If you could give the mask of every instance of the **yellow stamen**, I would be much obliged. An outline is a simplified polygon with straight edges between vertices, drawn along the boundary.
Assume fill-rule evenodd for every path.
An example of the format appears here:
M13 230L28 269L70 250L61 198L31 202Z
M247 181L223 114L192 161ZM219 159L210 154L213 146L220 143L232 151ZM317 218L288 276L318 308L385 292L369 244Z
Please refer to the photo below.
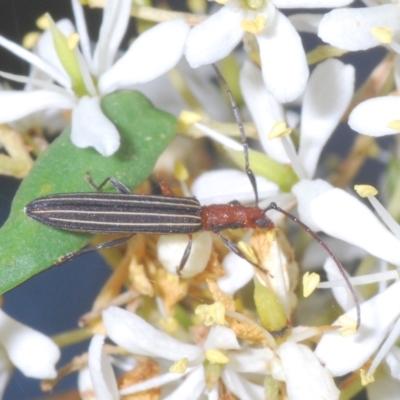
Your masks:
M338 323L342 328L340 335L343 337L351 336L352 335L356 332L357 328L357 321L352 318L351 318L347 316L343 315L338 319Z
M195 310L195 315L202 315L204 319L204 325L209 326L213 325L215 323L221 325L225 325L225 305L221 302L218 301L210 305L202 305L198 306Z
M368 376L365 370L364 369L360 369L360 375L361 383L364 387L365 386L373 382L374 382L374 376L372 375Z
M214 349L210 349L206 351L206 359L212 363L225 364L229 362L229 358L222 353L221 351Z
M163 329L165 331L169 334L172 335L177 331L178 327L179 326L177 321L175 318L169 317L170 318L160 320L160 325Z
M387 123L387 128L392 129L398 131L400 131L400 120L395 120L393 121L388 124Z
M27 49L29 50L33 48L35 46L39 39L41 34L38 32L30 32L24 36L22 42L22 46Z
M76 47L79 42L80 38L78 33L72 33L67 39L69 49L72 50Z
M306 272L303 276L303 296L306 298L312 294L320 282L320 276L317 274L313 272L312 273Z
M214 0L219 4L224 5L228 3L230 1L228 0Z
M36 25L39 29L44 30L45 30L49 29L50 25L47 15L47 14L48 13L44 14L36 20Z
M189 177L189 173L184 164L178 161L177 161L174 166L174 175L177 180L181 182L187 181Z
M365 198L371 196L375 196L378 194L378 190L374 187L370 185L356 185L355 184L354 189L360 197Z
M176 362L169 368L169 372L182 374L185 373L188 367L188 359L186 358L182 358Z
M178 118L178 122L181 124L185 125L189 125L193 124L202 120L202 118L200 114L194 112L183 110L185 111L182 111Z
M393 38L394 34L393 30L391 28L381 27L375 27L370 29L370 33L379 41L384 44L389 44L393 42Z
M245 31L252 34L256 35L263 31L264 30L266 25L266 21L267 21L265 16L261 14L258 14L256 18L254 20L244 19L241 22L241 28Z
M277 121L273 126L271 130L268 135L268 139L273 139L279 137L286 136L284 135L289 135L292 131L287 125L285 121Z
M81 1L83 5L87 5L91 8L104 8L105 6L106 0L81 0Z

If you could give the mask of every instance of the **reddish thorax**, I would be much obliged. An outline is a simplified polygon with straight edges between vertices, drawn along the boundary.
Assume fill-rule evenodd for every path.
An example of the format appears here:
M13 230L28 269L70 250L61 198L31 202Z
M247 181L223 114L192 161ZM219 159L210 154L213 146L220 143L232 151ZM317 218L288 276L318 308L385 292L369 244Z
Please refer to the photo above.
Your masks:
M216 205L203 206L201 212L202 225L204 230L216 232L222 231L226 229L241 229L250 228L255 229L259 228L268 229L272 229L274 226L272 222L259 207L254 206L250 207L239 204L220 204Z

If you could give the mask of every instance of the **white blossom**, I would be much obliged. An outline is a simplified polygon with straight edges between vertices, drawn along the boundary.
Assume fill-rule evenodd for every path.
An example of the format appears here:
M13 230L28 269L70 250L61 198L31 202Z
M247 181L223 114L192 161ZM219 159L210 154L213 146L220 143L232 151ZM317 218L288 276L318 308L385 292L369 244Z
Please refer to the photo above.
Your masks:
M229 1L217 1L224 5L221 9L193 28L188 37L185 50L186 57L190 65L195 68L201 65L212 63L225 57L233 50L242 39L245 32L255 35L259 48L263 81L269 92L277 101L285 103L296 99L304 92L309 73L304 51L300 37L288 18L277 8L310 8L319 7L328 8L339 7L349 4L352 0L312 1L298 0L250 1L228 0ZM310 22L312 18L307 18Z
M46 108L72 109L72 131L71 136L73 143L79 147L94 146L103 156L109 156L119 149L119 135L115 125L108 123L99 106L100 97L119 89L130 89L136 84L150 81L161 75L173 67L182 57L185 40L190 27L181 19L164 22L150 29L138 37L122 57L115 62L119 46L127 27L130 15L131 0L109 0L104 10L99 40L92 55L81 3L77 0L71 0L80 41L80 50L75 47L74 52L78 65L81 78L79 94L74 91L75 78L70 77L58 58L55 45L54 29L43 33L37 45L35 54L0 36L0 45L4 47L26 61L46 75L46 79L38 79L30 77L21 77L10 74L1 73L4 77L29 84L29 90L0 92L0 123L10 122ZM56 26L67 38L76 31L70 21L62 20ZM49 78L57 84L49 82Z
M267 373L265 368L266 364L273 356L272 352L268 349L259 349L243 348L239 345L235 333L229 328L218 325L212 326L203 346L183 343L156 329L139 317L122 309L112 307L103 312L103 320L109 337L117 344L133 354L146 356L176 362L184 358L188 359L188 367L183 373L166 372L158 376L123 389L120 394L129 394L174 382L179 384L165 399L198 399L203 393L208 395L210 399L218 392L217 387L208 393L205 380L203 364L207 357L207 350L217 350L223 353L229 360L225 365L221 378L230 391L243 400L263 399L263 386L251 382L245 375L249 374L261 377Z
M11 376L13 366L17 368L27 377L38 379L51 379L56 377L57 373L55 366L60 356L60 351L56 344L49 338L43 334L13 319L0 309L0 398L2 397L7 383Z
M362 8L348 8L332 10L323 17L319 25L318 34L322 40L341 49L351 51L364 50L383 44L372 34L371 29L376 28L388 28L393 31L395 40L399 38L399 34L398 21L400 17L400 9L397 4L385 4L372 7Z

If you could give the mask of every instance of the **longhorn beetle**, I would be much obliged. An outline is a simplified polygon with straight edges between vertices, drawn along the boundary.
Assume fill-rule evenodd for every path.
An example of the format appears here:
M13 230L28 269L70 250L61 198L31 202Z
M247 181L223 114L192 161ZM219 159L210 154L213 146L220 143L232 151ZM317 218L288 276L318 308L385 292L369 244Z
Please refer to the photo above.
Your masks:
M255 193L255 206L245 206L236 201L226 204L216 204L202 207L198 200L192 197L176 197L164 183L160 182L163 196L134 194L120 182L111 177L106 179L97 187L89 176L89 184L96 189L97 193L72 193L49 195L30 202L24 209L26 215L46 225L65 230L98 234L115 233L127 233L132 235L127 237L104 243L94 248L85 248L75 253L69 254L59 260L59 264L74 256L85 252L119 245L137 233L152 234L189 234L189 241L177 270L179 275L189 257L192 245L192 234L204 230L214 232L231 251L260 269L262 268L246 258L244 254L235 244L224 237L220 232L229 229L241 229L246 228L270 230L274 228L272 221L266 216L266 212L273 209L283 214L306 230L325 250L335 262L352 294L357 310L357 329L360 323L360 307L357 297L340 261L327 244L305 224L272 202L265 210L258 206L259 199L255 177L249 165L248 143L239 111L230 88L217 67L213 65L219 79L227 92L236 121L239 127L244 150L245 170ZM120 193L100 193L99 191L109 181Z

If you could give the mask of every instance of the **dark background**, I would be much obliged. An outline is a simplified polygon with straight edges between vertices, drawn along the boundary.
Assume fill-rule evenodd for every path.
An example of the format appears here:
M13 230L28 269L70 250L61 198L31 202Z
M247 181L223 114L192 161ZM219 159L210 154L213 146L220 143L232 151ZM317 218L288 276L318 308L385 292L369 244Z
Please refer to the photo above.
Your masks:
M79 317L89 310L98 291L109 275L109 269L96 253L79 257L61 266L52 268L4 295L4 310L14 318L48 335L54 335L76 327ZM0 34L18 43L22 43L22 38L26 33L37 29L35 23L36 19L48 11L56 21L62 18L73 18L69 0L0 0ZM26 378L16 370L3 399L31 399L42 398L43 394L39 388L39 381ZM347 55L343 58L344 62L357 63L357 86L361 84L385 53L384 49L376 49L366 52L360 52ZM16 179L0 176L0 226L4 222L8 215L12 200L19 183ZM346 125L336 132L335 138L327 147L327 151L345 155L356 135ZM0 47L0 70L25 75L29 72L29 65ZM92 40L96 40L101 20L102 10L85 10ZM375 184L382 169L378 163L373 162L361 171L360 180L366 183ZM74 356L87 350L87 342L64 350L59 366L65 364ZM63 381L57 388L57 392L76 387L76 373ZM305 47L309 50L317 44L317 39L309 35L304 35ZM127 37L131 37L134 31L134 24L132 23Z

